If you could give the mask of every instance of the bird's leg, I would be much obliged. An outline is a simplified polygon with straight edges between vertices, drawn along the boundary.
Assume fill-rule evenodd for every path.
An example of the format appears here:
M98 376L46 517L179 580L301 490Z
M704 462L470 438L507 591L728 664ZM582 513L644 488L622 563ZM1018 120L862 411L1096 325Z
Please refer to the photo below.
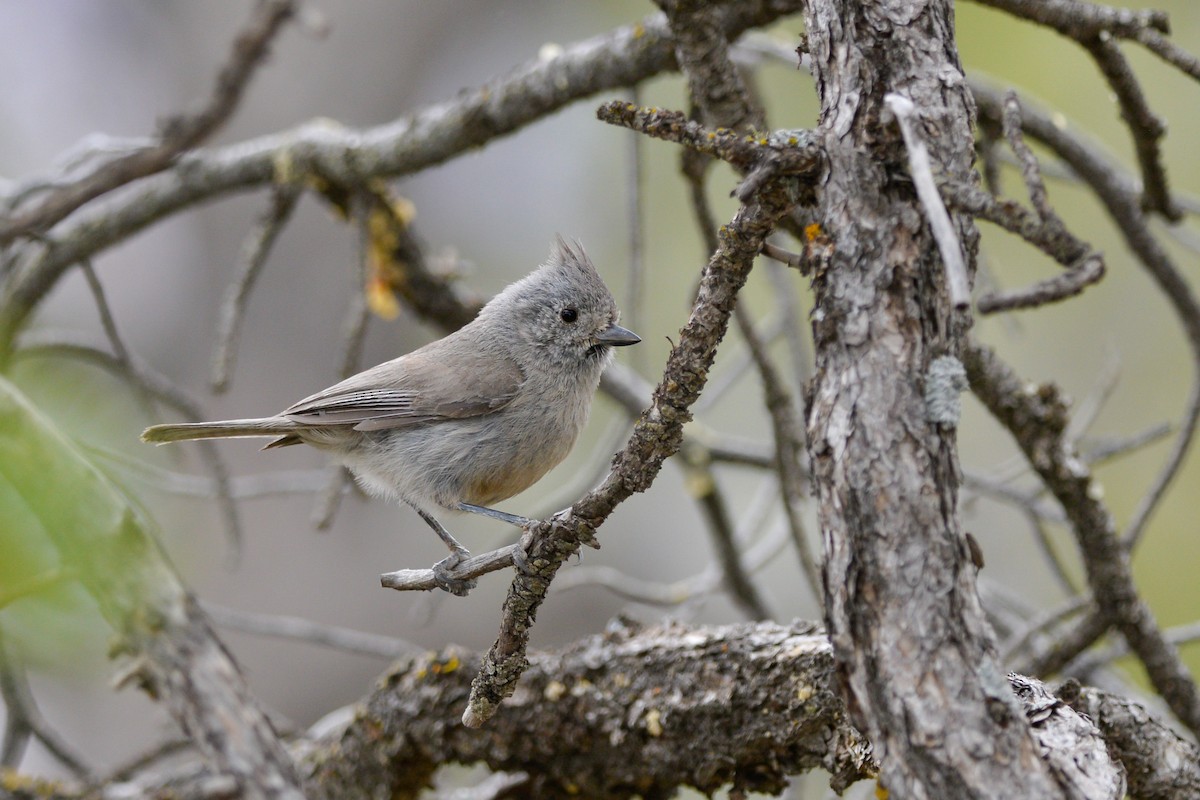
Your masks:
M525 529L534 524L534 521L522 516L512 514L487 507L461 502L457 506L458 510L482 515L508 523L520 528Z
M478 584L475 580L452 577L453 570L471 555L469 551L457 541L439 521L426 511L410 503L419 515L437 534L450 550L450 555L432 566L435 581L440 588L458 596L465 596Z
M457 507L459 510L482 515L511 524L524 530L528 530L535 522L534 520L483 506L460 502ZM522 547L517 547L514 551L514 567L521 572L528 575L529 569L526 550Z

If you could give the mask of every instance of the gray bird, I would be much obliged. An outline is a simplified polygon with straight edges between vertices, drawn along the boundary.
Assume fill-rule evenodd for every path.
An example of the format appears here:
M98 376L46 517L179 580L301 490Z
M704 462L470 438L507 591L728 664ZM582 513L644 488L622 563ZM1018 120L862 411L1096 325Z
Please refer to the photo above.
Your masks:
M431 513L436 508L479 513L522 526L529 520L488 507L528 488L566 457L585 424L601 374L612 358L612 347L636 344L641 338L621 326L614 299L580 245L571 246L559 236L547 262L494 297L469 325L414 351L364 371L296 403L273 417L153 426L142 432L143 441L158 443L228 437L276 437L264 449L304 443L330 453L349 468L369 493L409 503L450 549L450 555L433 566L439 587L463 595L475 582L452 577L453 569L470 554Z

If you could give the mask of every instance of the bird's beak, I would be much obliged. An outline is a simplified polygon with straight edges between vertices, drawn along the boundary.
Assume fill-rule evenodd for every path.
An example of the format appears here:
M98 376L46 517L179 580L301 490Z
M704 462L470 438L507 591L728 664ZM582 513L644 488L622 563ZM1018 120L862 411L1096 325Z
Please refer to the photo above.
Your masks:
M614 324L595 335L595 339L598 344L614 346L626 346L635 344L641 341L640 337L631 331L618 325Z

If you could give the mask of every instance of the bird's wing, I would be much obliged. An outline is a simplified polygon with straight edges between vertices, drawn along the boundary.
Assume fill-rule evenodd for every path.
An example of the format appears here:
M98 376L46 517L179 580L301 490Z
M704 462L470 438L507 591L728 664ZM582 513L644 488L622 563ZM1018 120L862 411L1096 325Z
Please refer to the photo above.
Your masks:
M281 415L309 425L352 425L357 431L377 430L431 421L471 417L492 412L507 405L516 396L524 377L515 362L475 348L448 348L440 340L418 350L355 375L286 409Z

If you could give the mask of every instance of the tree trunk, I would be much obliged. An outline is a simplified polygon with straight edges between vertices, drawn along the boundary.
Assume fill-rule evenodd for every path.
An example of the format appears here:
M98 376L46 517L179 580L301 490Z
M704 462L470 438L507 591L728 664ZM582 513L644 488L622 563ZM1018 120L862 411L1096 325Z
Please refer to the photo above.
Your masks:
M806 19L829 171L821 196L819 224L832 244L827 268L814 276L816 375L810 389L808 416L809 445L826 549L824 576L827 623L852 720L875 746L883 784L893 798L1051 798L1067 796L1044 762L996 661L957 513L958 468L953 427L927 421L923 378L932 358L957 354L970 319L949 304L942 261L912 183L901 133L882 100L895 92L914 102L935 172L969 181L973 162L973 106L956 53L951 0L906 1L811 0ZM954 225L970 262L978 236L970 219L958 217Z

